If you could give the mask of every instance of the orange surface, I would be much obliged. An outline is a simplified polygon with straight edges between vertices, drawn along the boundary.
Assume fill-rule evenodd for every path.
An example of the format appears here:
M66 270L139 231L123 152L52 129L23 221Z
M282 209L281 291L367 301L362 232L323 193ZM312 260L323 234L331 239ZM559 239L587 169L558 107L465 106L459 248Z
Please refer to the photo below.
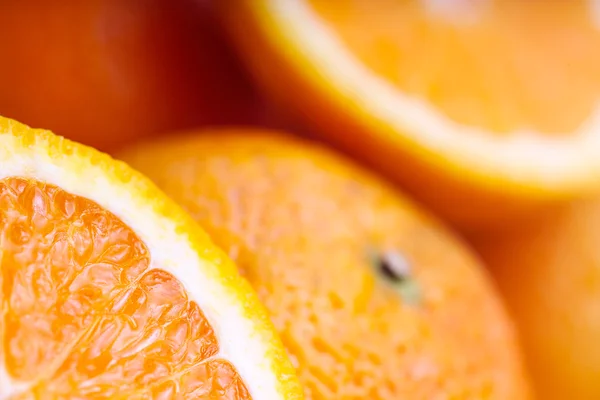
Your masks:
M204 124L248 122L254 118L255 95L229 51L208 10L192 0L174 1L144 0L70 0L55 2L40 0L3 1L0 5L0 53L3 61L0 65L0 113L37 127L48 128L61 135L103 149L108 149L143 135Z
M600 360L600 306L600 199L571 203L534 224L524 225L500 235L491 236L475 241L478 249L491 267L522 333L524 348L536 387L539 399L550 400L576 399L589 400L600 398L600 383L598 379Z
M548 2L540 1L519 2L512 0L458 1L445 6L441 1L405 1L385 0L374 3L368 0L345 2L322 0L308 0L311 6L344 43L371 71L397 86L403 93L425 100L456 122L479 127L501 134L526 128L550 134L567 133L579 128L600 101L600 57L595 50L600 47L600 31L589 16L589 1Z
M31 382L32 387L17 398L85 398L89 399L120 398L172 398L176 386L180 395L201 399L250 399L249 395L236 371L228 362L218 358L219 345L211 327L196 303L188 300L182 284L170 274L160 269L149 269L149 253L144 243L118 218L91 201L68 193L58 187L20 178L8 178L0 181L0 242L2 246L1 290L3 318L0 322L0 343L7 372L13 380Z
M187 137L173 137L130 148L120 156L155 181L167 194L184 206L238 265L243 275L249 280L268 309L298 371L308 400L353 399L488 399L511 400L530 398L511 324L483 269L470 252L452 235L379 180L327 150L279 134L241 129L206 131Z

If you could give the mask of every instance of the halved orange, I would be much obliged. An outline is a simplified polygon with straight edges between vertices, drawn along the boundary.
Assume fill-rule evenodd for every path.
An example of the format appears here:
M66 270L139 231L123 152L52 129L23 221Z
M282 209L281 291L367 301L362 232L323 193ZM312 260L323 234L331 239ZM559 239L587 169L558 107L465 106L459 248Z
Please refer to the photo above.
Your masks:
M222 13L238 45L258 79L277 96L313 123L323 135L401 183L423 202L462 227L474 228L501 223L541 206L594 190L600 182L600 58L596 50L600 44L600 31L594 17L595 1L519 1L507 0L452 1L428 0L416 1L243 0L222 2Z
M122 163L87 147L70 142L45 131L34 130L10 120L0 119L0 399L302 399L301 393L293 371L262 307L248 285L238 274L234 266L189 217L145 178Z

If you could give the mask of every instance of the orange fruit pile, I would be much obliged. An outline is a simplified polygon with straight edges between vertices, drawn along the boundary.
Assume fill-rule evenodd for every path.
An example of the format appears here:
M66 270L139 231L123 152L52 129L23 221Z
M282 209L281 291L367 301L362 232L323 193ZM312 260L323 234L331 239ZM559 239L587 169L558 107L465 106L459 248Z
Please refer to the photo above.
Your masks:
M421 210L378 179L327 150L274 132L238 129L195 132L139 145L118 155L145 174L189 212L236 263L266 306L299 373L307 399L497 399L528 399L528 390L512 326L482 266L457 238Z
M457 1L410 1L242 0L238 2L220 2L223 17L248 65L264 88L301 115L326 138L403 185L422 202L463 229L480 230L513 222L552 203L595 190L600 183L600 122L597 104L600 99L600 59L595 51L600 43L600 31L596 25L590 0L521 2L512 0Z
M594 342L600 331L600 120L600 1L590 0L550 1L484 0L235 0L64 0L0 1L0 284L0 400L64 399L353 400L365 399L551 400L600 398L600 347ZM86 145L110 152L149 176L144 175ZM56 132L82 144L7 119Z
M2 118L0 122L0 273L0 398L12 400L47 399L301 399L301 394L290 365L256 297L237 273L234 266L189 217L145 178L124 165L94 150Z

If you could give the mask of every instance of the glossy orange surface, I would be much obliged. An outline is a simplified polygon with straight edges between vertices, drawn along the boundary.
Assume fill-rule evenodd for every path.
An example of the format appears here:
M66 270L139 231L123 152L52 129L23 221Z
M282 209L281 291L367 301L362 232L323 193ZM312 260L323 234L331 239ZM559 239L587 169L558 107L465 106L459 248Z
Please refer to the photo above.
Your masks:
M135 233L115 216L91 201L68 193L58 187L27 179L9 178L0 181L1 306L0 337L6 371L12 380L26 383L29 387L18 398L77 398L100 399L121 397L134 398L174 398L176 386L179 396L202 399L249 399L250 395L233 366L218 357L219 346L214 331L195 302L189 300L181 282L158 266L151 266L148 249Z

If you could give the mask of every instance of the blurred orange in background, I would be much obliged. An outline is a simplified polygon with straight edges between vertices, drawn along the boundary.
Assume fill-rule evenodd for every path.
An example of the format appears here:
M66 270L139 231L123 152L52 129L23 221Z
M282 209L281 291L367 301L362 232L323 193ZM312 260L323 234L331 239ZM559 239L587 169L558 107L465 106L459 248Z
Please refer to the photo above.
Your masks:
M538 398L542 400L562 400L566 399L591 400L600 399L600 343L598 339L600 335L600 199L572 203L557 210L543 220L530 224L520 224L507 233L474 238L473 242L491 268L512 313L515 317L522 335L525 352L536 386Z
M167 130L219 123L247 123L257 118L259 101L225 42L205 2L146 0L75 0L55 1L33 0L11 0L0 2L0 114L37 127L47 128L75 140L104 149L116 146L139 136L152 134Z
M599 35L589 1L414 1L243 0L219 2L222 16L252 72L265 89L317 129L322 137L393 179L431 209L465 230L480 231L510 224L534 214L551 204L592 192L600 183L600 76Z

